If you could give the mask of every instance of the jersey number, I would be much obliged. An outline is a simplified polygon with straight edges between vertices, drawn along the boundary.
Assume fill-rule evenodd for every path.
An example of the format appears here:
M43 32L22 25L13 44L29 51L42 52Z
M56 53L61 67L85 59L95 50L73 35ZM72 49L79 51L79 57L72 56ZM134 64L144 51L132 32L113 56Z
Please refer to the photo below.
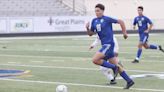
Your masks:
M97 24L96 27L97 31L100 32L101 30L101 24Z
M141 28L142 24L142 21L138 21L138 24Z

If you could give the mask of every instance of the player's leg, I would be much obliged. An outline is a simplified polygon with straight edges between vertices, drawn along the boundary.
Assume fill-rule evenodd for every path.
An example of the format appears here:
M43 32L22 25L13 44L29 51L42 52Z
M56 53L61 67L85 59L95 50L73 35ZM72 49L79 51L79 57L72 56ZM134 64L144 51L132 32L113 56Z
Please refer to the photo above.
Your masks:
M105 44L107 45L103 45L101 49L100 48L99 52L97 52L93 58L93 63L94 63L103 67L100 67L100 69L104 75L109 79L107 80L111 80L110 84L115 84L117 83L113 80L112 76L113 77L111 74L110 72L109 74L109 68L111 68L111 69L116 71L117 67L116 65L112 64L107 60L109 59L105 57L107 56L109 52L112 52L112 56L114 56L113 52L113 48L111 48L115 46L114 45L113 43L111 47L110 43L109 45ZM97 64L98 60L99 59L95 59L98 58L99 56L103 57L101 59L101 63Z
M109 59L109 62L113 64L118 65L118 58L115 58L115 60ZM118 70L114 70L113 68L114 77L114 81L115 81L118 74ZM110 58L112 58L111 56ZM115 57L116 57L116 56L115 55Z
M110 84L116 84L116 81L117 71L116 71L113 69L112 69L115 76L113 79L113 80L110 81ZM111 63L117 65L118 64L122 66L123 68L123 66L119 60L118 58L117 59L117 60L113 62L112 60ZM115 46L114 49L114 55L115 57L118 57L118 51L117 46ZM109 62L110 62L110 61L109 60Z
M139 59L141 58L142 52L142 48L143 44L140 42L139 41L138 48L138 49L136 57L134 61L131 62L134 63L139 63Z
M93 61L94 64L102 66L108 68L110 68L117 72L118 71L118 67L116 65L112 64L105 59L104 60L107 50L109 49L108 46L103 46L100 50L100 51L95 54L92 61ZM111 80L111 84L116 84L115 81ZM112 77L108 74L109 75L106 75L106 71L105 74L106 76L110 77L108 76Z
M104 59L108 59L111 63L115 63L116 64L116 68L114 70L114 79L115 79L118 73L119 72L122 77L127 81L127 85L126 85L125 89L129 89L134 83L132 79L130 79L130 78L123 69L119 64L118 66L118 58L114 56L114 50L113 52L114 48L114 44L111 44L110 48L107 50L106 51Z
M106 76L109 81L113 80L113 77L109 70L109 68L104 67L100 66L100 69L102 73Z
M114 55L115 57L118 57L119 47L117 39L114 37L114 45L115 43L114 48ZM114 64L118 64L122 66L123 68L123 66L119 60L120 59L116 58L119 59L117 61L119 62L111 62ZM111 84L115 84L116 82L115 78L109 83ZM115 70L112 71L115 73Z
M144 49L152 49L159 50L163 52L164 52L164 49L162 49L162 46L153 44L148 44L149 33L148 35L148 33L145 33L145 39L143 41L144 45L142 45L146 48Z
M117 76L118 73L118 67L115 65L116 62L112 64L112 63L111 63L108 61L108 63L106 62L106 60L109 60L109 58L114 57L115 54L114 54L114 46L116 45L113 43L112 44L105 44L105 45L103 45L103 47L99 50L99 53L102 53L104 55L104 58L103 59L105 60L103 62L101 66L104 66L104 67L111 68L114 71L114 76ZM110 65L113 65L113 67L108 67L105 65L109 63ZM96 58L97 56L95 56ZM118 63L118 62L117 63Z
M119 54L119 52L118 54L119 50L118 43L115 43L118 45L115 45L114 50L114 56L117 57L118 57ZM119 59L120 58L117 58L118 60L119 61L115 63L117 63L123 67L123 65Z
M101 46L103 47L97 52L96 53L93 57L92 61L94 64L102 66L108 68L115 69L118 67L115 65L110 63L106 60L103 58L106 56L106 52L107 52L109 48L110 50L110 44L109 46L107 45L103 45L105 46Z
M145 49L156 49L157 50L159 46L154 44L150 44L149 46L146 42L146 44L144 44Z
M111 84L116 84L116 83L112 74L109 70L109 68L104 67L100 66L100 68L101 72L105 75L107 79L110 83Z
M118 57L119 53L119 47L117 39L114 37L114 42L115 44L114 49L115 57ZM118 64L122 66L123 68L123 65L119 59L120 58L116 58L118 59Z
M110 82L110 84L116 84L117 83L116 80L111 73L110 71L109 73L109 69L104 67L100 67L100 69L102 72L107 78ZM123 66L119 60L118 60L114 62L111 61L111 63L117 65L118 64L123 67ZM118 55L118 53L115 53L115 57L119 56ZM114 73L115 73L115 70L112 69ZM117 57L117 59L118 59L118 58ZM109 60L109 62L110 62L110 61ZM117 61L118 61L118 62L117 63ZM116 77L116 76L115 75L115 77Z
M110 81L110 84L116 84L117 83L111 72L110 73L109 68L104 67L100 66L100 69L103 74L107 77L108 81ZM113 64L117 64L117 62L112 62ZM116 70L111 69L114 71ZM115 54L117 54L116 52ZM109 62L110 62L110 61L109 60Z
M163 52L164 54L164 50L160 44L159 46L159 50Z
M122 66L121 68L121 66L117 64L118 68L119 66L118 70L120 74L120 75L127 83L126 87L124 88L126 89L128 89L135 84L134 83L133 81L128 75L123 68ZM116 62L118 62L117 59L118 61L117 57L112 57L114 58L110 58L109 60L111 63ZM115 76L114 77L115 79Z
M116 84L117 83L111 72L110 73L109 68L104 67L100 66L100 69L103 74L107 77L108 81L110 81L110 84ZM117 62L112 63L115 64L117 64ZM116 71L114 69L111 70ZM117 53L116 52L116 54L117 54ZM110 61L109 60L109 62L110 62Z
M150 44L146 43L147 44L144 44L145 49L150 49L159 50L163 52L164 52L164 50L161 45Z
M139 63L139 61L141 57L142 53L142 49L143 45L146 41L148 37L143 33L144 34L139 34L139 41L137 53L136 57L134 61L131 62L133 63Z
M149 34L144 34L146 35L144 40L143 41L144 44L143 45L145 49L158 49L159 46L152 44L149 45L148 42Z

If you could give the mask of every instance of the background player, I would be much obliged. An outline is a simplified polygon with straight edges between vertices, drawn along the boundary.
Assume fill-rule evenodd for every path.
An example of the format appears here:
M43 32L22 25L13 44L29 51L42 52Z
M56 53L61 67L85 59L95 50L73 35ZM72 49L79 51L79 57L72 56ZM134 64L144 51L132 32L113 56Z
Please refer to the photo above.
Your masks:
M95 7L95 12L97 17L92 20L92 24L91 29L89 23L86 24L86 27L88 35L91 36L97 33L101 41L102 47L93 57L92 62L97 65L102 66L104 67L113 69L115 72L115 74L116 76L118 71L124 80L126 80L127 84L125 88L125 89L129 89L130 87L134 85L134 84L133 80L129 77L123 69L122 67L117 64L110 64L113 63L118 62L117 57L115 57L114 52L114 44L115 46L113 39L113 32L112 25L113 23L117 23L121 26L124 36L125 40L128 37L126 32L126 28L124 22L121 20L114 19L110 17L104 16L104 12L105 8L104 5L100 4L97 4ZM115 75L114 77L116 77ZM109 61L111 62L108 62Z
M159 50L163 52L164 52L164 51L160 45L148 44L149 33L153 26L153 24L151 20L147 17L143 15L143 10L145 9L141 6L139 6L138 9L138 15L140 16L135 17L133 25L134 25L134 30L137 23L138 26L139 40L137 55L135 59L132 63L139 63L139 60L141 56L142 52L142 47L144 47L146 49L154 49ZM149 27L148 25L149 23Z

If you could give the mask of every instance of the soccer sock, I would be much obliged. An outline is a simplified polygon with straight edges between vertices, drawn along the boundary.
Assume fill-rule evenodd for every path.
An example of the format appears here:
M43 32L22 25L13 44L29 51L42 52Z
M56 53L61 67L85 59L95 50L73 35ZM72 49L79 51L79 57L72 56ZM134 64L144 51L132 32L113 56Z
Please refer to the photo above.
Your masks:
M113 80L114 78L112 74L108 72L108 75L107 76L108 80Z
M142 52L142 49L139 48L137 52L137 56L136 59L139 60L141 56Z
M102 65L101 66L108 68L110 68L115 69L116 67L116 65L110 63L104 60Z
M158 46L151 44L150 46L149 44L149 49L158 49Z
M131 82L132 80L127 74L124 70L121 74L120 72L120 74L124 80L128 81L126 82Z
M113 80L114 79L112 75L109 71L109 68L103 67L101 65L100 69L105 76L106 76L109 81Z

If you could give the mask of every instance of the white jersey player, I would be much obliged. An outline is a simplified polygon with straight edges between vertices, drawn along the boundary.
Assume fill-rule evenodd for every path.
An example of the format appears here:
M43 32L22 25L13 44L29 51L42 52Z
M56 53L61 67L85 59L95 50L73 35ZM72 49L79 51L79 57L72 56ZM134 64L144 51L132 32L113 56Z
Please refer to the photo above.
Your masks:
M100 66L100 69L105 76L107 77L108 81L110 81L110 84L116 84L115 80L112 74L109 69L110 68L107 68ZM115 56L118 56L119 48L118 43L116 37L114 37L114 41L115 45L114 50ZM91 50L92 49L98 45L99 42L100 44L100 40L98 36L97 36L94 42L91 44L89 49Z

